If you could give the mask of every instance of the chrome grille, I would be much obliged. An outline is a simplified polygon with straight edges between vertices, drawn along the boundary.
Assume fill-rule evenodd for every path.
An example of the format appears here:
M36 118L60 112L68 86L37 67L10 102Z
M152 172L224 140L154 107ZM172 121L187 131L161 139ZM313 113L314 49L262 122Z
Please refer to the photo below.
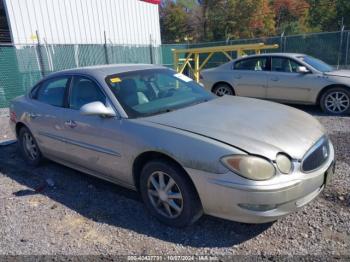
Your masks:
M319 168L325 163L328 158L330 153L330 149L329 142L327 138L323 137L310 149L304 157L302 161L302 171L306 172L310 172L315 170Z

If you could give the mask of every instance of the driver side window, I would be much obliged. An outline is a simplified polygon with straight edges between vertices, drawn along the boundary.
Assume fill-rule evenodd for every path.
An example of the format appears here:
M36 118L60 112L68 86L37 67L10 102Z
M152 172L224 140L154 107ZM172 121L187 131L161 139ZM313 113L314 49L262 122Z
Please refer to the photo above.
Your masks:
M298 67L302 65L298 63L293 60L286 58L276 57L272 57L272 60L271 71L277 72L292 73L297 73L298 71Z
M76 110L80 110L80 108L86 104L93 102L99 101L106 105L106 98L102 91L101 91L99 86L93 81L87 78L83 77L74 77L73 80L70 92L69 101L69 107L72 109Z

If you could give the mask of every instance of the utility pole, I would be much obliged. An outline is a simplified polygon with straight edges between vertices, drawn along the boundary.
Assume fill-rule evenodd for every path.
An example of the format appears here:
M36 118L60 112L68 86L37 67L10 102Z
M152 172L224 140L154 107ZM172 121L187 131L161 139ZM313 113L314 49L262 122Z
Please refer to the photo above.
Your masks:
M153 49L153 41L151 33L150 35L150 43L149 47L150 61L151 64L154 64L154 60Z
M284 50L283 46L284 48L283 41L283 40L285 32L282 32L281 36L280 37L280 49L282 53L284 51L283 48Z
M44 65L42 52L41 47L40 38L38 30L36 30L37 45L37 49L38 61L40 73L41 77L43 78L45 75Z
M342 17L341 23L340 42L339 47L338 58L337 65L337 69L339 69L341 61L342 49L343 42L344 28L345 30L344 21L344 17Z
M348 31L347 34L347 41L346 48L345 63L347 67L348 65L348 56L350 45L349 47L350 37L350 31Z
M106 31L104 31L104 46L105 60L106 64L109 64L108 49L107 44L107 40Z

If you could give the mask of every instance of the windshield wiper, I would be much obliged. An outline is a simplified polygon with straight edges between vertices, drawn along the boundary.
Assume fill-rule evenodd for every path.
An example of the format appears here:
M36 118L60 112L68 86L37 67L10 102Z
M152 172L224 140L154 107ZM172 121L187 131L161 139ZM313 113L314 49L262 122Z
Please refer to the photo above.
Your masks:
M154 112L146 113L142 116L144 117L151 116L160 114L164 113L168 113L174 111L174 109L167 108L167 109L162 110Z

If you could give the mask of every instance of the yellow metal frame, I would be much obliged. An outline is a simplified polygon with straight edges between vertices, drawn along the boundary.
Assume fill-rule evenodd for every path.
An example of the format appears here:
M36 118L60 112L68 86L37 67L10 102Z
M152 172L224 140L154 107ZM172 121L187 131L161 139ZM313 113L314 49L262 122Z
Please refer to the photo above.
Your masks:
M198 48L182 49L172 49L173 55L174 65L174 69L179 73L183 73L183 72L187 66L193 74L196 82L199 82L200 78L200 72L208 62L215 53L223 53L231 62L233 59L229 53L233 51L237 52L237 57L241 57L245 55L247 51L253 51L257 54L261 54L261 50L272 49L276 49L279 47L277 44L271 45L266 45L263 43L256 44L247 44L237 45L219 46ZM208 54L208 55L201 64L200 62L200 54ZM185 54L187 58L180 58L180 54ZM194 60L194 66L190 63Z

